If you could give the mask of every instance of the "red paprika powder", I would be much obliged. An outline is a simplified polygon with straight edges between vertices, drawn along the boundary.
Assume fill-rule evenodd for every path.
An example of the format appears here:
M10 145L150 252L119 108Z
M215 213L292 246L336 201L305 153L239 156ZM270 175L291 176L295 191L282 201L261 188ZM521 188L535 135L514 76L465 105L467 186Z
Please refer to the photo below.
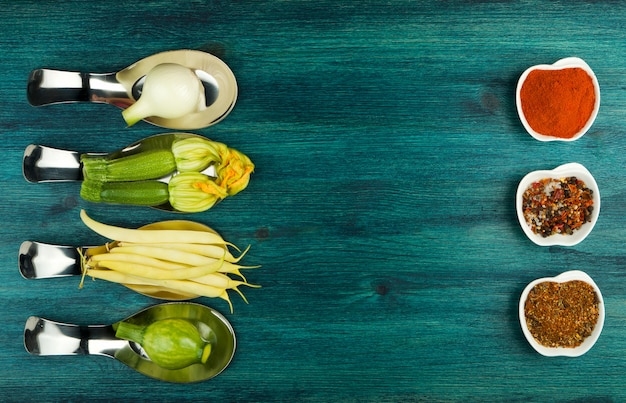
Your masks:
M520 99L523 113L525 118L534 131L542 135L563 138L572 138L584 127L589 120L594 110L596 98L595 89L591 76L584 69L576 67L557 70L543 70L539 69L531 71L522 85L520 92Z

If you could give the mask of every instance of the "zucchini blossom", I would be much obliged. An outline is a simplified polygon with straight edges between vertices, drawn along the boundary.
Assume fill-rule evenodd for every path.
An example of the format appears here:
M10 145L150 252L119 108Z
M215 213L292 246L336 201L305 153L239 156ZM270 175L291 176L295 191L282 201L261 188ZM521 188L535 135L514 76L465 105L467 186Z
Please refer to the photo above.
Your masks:
M254 169L254 165L246 155L221 143L212 141L203 138L193 137L177 140L173 143L172 148L177 168L179 172L201 172L212 164L215 164L217 175L215 182L231 196L236 194L247 187L249 182L250 176Z
M172 151L178 172L200 172L207 168L211 163L219 163L221 160L220 155L227 151L227 146L221 143L215 142L199 137L190 137L174 141L172 145Z
M181 172L170 179L169 186L169 200L172 207L182 212L201 212L209 209L219 201L228 196L228 193L211 178L203 174L195 172Z
M224 154L222 154L222 162L217 168L217 177L216 181L221 187L225 189L228 195L232 196L246 188L249 182L250 176L254 169L254 165L246 155L234 149L228 148Z

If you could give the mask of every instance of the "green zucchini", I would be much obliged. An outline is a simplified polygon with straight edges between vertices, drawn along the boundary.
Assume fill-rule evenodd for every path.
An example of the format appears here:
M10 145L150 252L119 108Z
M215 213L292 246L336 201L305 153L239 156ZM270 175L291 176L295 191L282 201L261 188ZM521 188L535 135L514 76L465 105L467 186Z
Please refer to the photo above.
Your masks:
M184 319L162 319L145 326L123 322L119 323L116 332L116 337L138 343L144 350L149 359L157 365L163 368L173 370L184 368L197 363L206 363L211 352L211 344L204 341L195 325Z
M80 195L83 199L88 201L115 204L125 204L147 206L155 206L163 204L169 201L169 195L168 184L159 181L151 180L131 182L105 182L87 179L83 181L81 186Z
M126 181L135 181L153 179L157 179L172 173L176 170L176 164L174 155L170 149L155 149L153 150L148 150L118 158L111 159L105 155L101 155L85 154L81 156L81 161L83 165L83 177L87 179L109 182Z

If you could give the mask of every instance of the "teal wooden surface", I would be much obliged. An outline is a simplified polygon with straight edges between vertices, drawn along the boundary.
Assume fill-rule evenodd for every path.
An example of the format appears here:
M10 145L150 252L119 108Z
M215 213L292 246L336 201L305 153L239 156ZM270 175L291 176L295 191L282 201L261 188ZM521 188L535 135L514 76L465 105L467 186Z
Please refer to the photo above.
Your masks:
M3 1L0 13L2 68L0 122L3 186L0 196L0 290L4 304L0 312L0 400L9 401L107 401L111 400L288 402L357 401L626 401L626 246L625 110L626 66L623 27L626 22L626 5L615 1L408 1L215 1L157 2ZM220 124L197 132L248 153L258 167L247 190L207 212L183 217L211 225L234 243L252 246L245 262L264 266L248 276L264 288L248 291L249 306L236 299L233 315L222 301L198 300L225 313L237 331L238 349L232 365L216 379L193 385L173 385L152 380L104 357L31 357L22 346L23 323L30 314L79 324L111 323L156 302L112 284L89 283L80 291L76 279L25 281L17 272L17 249L24 239L71 245L92 244L99 240L82 225L77 214L82 207L102 221L133 227L173 217L166 213L138 208L87 204L78 197L79 184L28 184L21 176L21 157L29 142L82 151L109 151L163 130L143 123L125 129L118 110L106 105L60 105L32 109L25 100L26 79L31 69L42 67L99 72L116 71L152 53L179 48L205 49L226 61L239 79L240 95L234 111ZM533 351L523 337L517 318L517 299L528 281L572 269L584 270L600 285L607 308L603 334L590 352L579 358L544 358ZM596 73L603 93L600 113L589 134L574 143L540 143L525 133L515 113L514 92L517 78L529 66L570 56L583 57ZM583 243L573 247L538 247L526 239L516 220L513 198L518 181L530 170L552 168L565 162L580 162L593 173L601 190L602 208L596 228Z

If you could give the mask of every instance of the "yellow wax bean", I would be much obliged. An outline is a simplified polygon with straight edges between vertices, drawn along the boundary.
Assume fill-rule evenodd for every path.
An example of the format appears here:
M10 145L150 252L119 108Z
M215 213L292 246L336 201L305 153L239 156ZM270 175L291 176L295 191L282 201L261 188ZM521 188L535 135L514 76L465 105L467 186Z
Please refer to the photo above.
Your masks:
M174 249L186 252L213 258L221 259L223 255L225 261L235 262L239 261L243 255L236 259L230 252L226 246L222 244L218 245L181 243L162 243L140 244L128 242L121 242L117 245L121 247L135 246L150 247L156 247L164 249Z
M225 274L221 273L209 273L201 276L190 278L193 281L212 286L220 288L229 289L236 289L239 285L244 285L255 288L259 288L261 286L250 284L244 281L234 280L229 277Z
M177 290L173 290L160 286L147 285L129 284L122 284L132 290L142 294L154 297L154 298L167 299L175 298L176 300L189 299L194 299L199 297L198 295L187 293L182 292Z
M219 273L212 273L191 279L192 281L197 282L203 284L226 289L231 289L237 292L247 304L248 300L238 287L242 285L255 288L259 288L262 286L247 283L244 277L244 281L233 280L225 274Z
M160 285L170 289L212 298L220 298L228 302L232 314L233 310L233 306L226 289L214 287L191 281L181 280L162 280L158 281L157 280L155 285Z
M212 265L199 266L175 269L176 270L167 269L163 269L152 266L137 263L133 263L122 261L110 261L105 260L98 262L98 267L103 267L127 274L153 280L185 280L197 277L200 277L218 270L222 262L219 261Z
M245 281L246 281L245 276L241 273L241 269L251 269L261 267L259 266L243 266L229 262L224 262L224 263L217 272L228 274L234 274L240 277Z
M85 210L81 210L80 217L86 226L103 237L113 240L140 243L189 243L212 244L227 244L220 235L214 232L189 230L131 229L104 224L97 221L88 216Z
M111 249L110 254L121 253L140 255L146 256L171 262L180 263L192 266L210 265L218 261L222 261L224 254L223 254L218 258L212 258L183 251L174 249L169 249L150 246L120 246Z
M178 264L147 256L127 253L104 253L91 256L87 262L87 266L96 266L101 265L100 262L105 261L119 261L139 264L147 266L150 266L161 269L174 270L180 269L188 267L187 265Z
M212 298L221 298L228 302L232 313L233 309L232 304L226 290L191 281L183 280L152 280L134 276L112 270L88 269L86 275L104 280L121 284L138 285L150 285L165 288L190 294Z

